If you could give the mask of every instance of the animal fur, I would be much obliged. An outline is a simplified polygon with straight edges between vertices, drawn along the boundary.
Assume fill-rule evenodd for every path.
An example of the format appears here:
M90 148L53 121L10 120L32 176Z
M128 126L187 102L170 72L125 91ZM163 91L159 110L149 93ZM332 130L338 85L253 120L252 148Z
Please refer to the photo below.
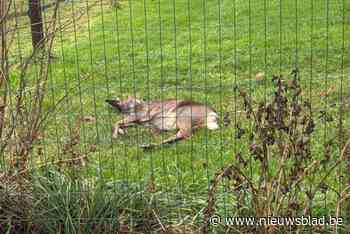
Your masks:
M113 138L117 138L121 134L125 134L125 129L136 124L142 125L153 129L158 132L173 130L177 130L176 134L158 144L143 145L142 148L150 148L164 144L172 143L179 140L189 138L196 129L205 128L205 127L211 130L219 129L219 124L218 123L219 119L218 115L214 109L204 104L191 101L177 100L151 101L144 101L131 97L130 97L125 100L105 100L109 104L123 115L123 119L119 121L114 125L113 134Z

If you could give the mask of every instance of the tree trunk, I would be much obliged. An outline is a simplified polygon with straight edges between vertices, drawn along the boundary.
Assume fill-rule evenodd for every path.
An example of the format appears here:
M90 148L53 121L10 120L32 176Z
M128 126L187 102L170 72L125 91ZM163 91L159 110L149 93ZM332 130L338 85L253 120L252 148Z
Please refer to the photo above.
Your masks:
M0 141L2 140L2 136L4 125L4 121L5 109L7 98L7 84L6 80L8 79L8 62L7 39L6 34L7 34L6 30L7 14L8 4L7 6L6 0L0 0L0 46L1 44L0 51Z
M5 19L7 7L6 1L2 0L0 0L0 21L1 19L0 26L0 38L1 42L0 52L1 66L1 70L4 70L3 66L4 64L6 52L6 17ZM1 79L0 82L0 84L2 84L3 79ZM1 88L1 85L0 86Z
M43 25L43 21L41 11L41 4L40 0L29 0L29 16L31 25L32 41L33 49L41 48L45 47L43 42L44 38Z

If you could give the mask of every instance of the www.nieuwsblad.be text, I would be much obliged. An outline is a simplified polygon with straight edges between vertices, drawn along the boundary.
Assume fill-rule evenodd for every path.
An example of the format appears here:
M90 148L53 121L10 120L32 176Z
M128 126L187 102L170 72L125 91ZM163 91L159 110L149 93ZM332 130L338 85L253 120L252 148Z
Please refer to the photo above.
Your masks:
M210 224L214 226L218 225L237 226L268 226L272 225L281 226L315 226L332 225L330 226L337 225L343 225L343 218L341 217L324 216L320 217L303 216L297 217L238 217L222 217L217 215L213 215L209 220Z

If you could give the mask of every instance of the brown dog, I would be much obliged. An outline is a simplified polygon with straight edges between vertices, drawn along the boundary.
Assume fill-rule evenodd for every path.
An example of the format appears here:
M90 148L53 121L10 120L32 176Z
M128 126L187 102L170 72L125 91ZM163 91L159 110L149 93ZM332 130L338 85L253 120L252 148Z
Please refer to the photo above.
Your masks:
M143 145L142 148L151 148L163 144L172 143L179 140L189 138L192 134L194 130L206 127L211 130L217 129L219 127L218 122L218 116L214 109L203 104L190 101L176 100L152 101L144 101L131 97L130 97L125 100L107 100L105 101L122 113L123 119L115 124L113 132L113 138L117 138L119 134L124 134L127 127L137 124L150 127L158 132L172 130L178 130L176 134L158 144Z

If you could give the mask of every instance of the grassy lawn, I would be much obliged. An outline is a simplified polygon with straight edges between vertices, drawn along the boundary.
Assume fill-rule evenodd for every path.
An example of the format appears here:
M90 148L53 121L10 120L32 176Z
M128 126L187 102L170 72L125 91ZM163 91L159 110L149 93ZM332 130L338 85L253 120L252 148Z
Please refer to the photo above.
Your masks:
M254 179L259 173L248 151L248 134L236 140L236 122L249 127L249 123L244 117L242 101L237 97L234 87L246 90L257 102L270 98L273 93L271 78L273 74L281 74L287 77L293 68L299 68L304 89L304 98L311 100L316 117L320 110L326 110L334 115L335 121L326 124L317 118L315 136L312 141L312 153L323 157L324 143L332 138L336 140L341 96L349 101L350 95L349 69L350 2L338 0L291 1L263 0L238 1L166 0L145 1L122 1L120 10L115 9L105 4L97 5L89 11L89 17L84 17L57 35L54 47L54 54L57 58L51 65L48 104L67 94L65 100L51 116L43 139L38 143L45 149L42 161L50 161L52 157L64 158L63 146L74 132L76 118L91 116L97 121L82 123L80 130L81 152L85 152L93 145L97 147L80 173L90 179L110 182L125 181L131 186L149 187L154 185L156 190L179 195L183 203L183 213L188 212L186 204L195 201L205 205L205 196L210 180L218 169L235 161L235 153L240 152L249 163L245 171ZM155 136L143 127L131 128L126 135L115 141L111 139L112 124L121 117L108 107L103 100L114 97L124 97L134 95L147 100L167 98L192 99L206 103L218 110L221 116L229 112L232 124L215 131L201 130L188 140L150 152L144 152L137 146L144 143L158 141L172 133ZM77 11L77 4L81 7L87 3L71 4L64 3L60 12L60 20L64 20ZM23 57L30 48L29 32L24 30L19 45ZM227 211L233 207L230 197L223 194L219 198L221 208ZM327 197L335 198L330 191L327 195L319 195L319 204L323 204ZM339 153L339 147L336 143L331 150L335 161ZM350 128L350 113L347 107L344 125ZM335 187L341 186L335 176L327 182ZM265 82L256 79L257 73L264 73ZM309 183L317 183L320 177L314 177ZM331 205L322 205L328 209L334 209ZM273 158L273 163L278 162L278 158ZM226 189L222 185L220 193ZM335 200L329 199L334 206Z

